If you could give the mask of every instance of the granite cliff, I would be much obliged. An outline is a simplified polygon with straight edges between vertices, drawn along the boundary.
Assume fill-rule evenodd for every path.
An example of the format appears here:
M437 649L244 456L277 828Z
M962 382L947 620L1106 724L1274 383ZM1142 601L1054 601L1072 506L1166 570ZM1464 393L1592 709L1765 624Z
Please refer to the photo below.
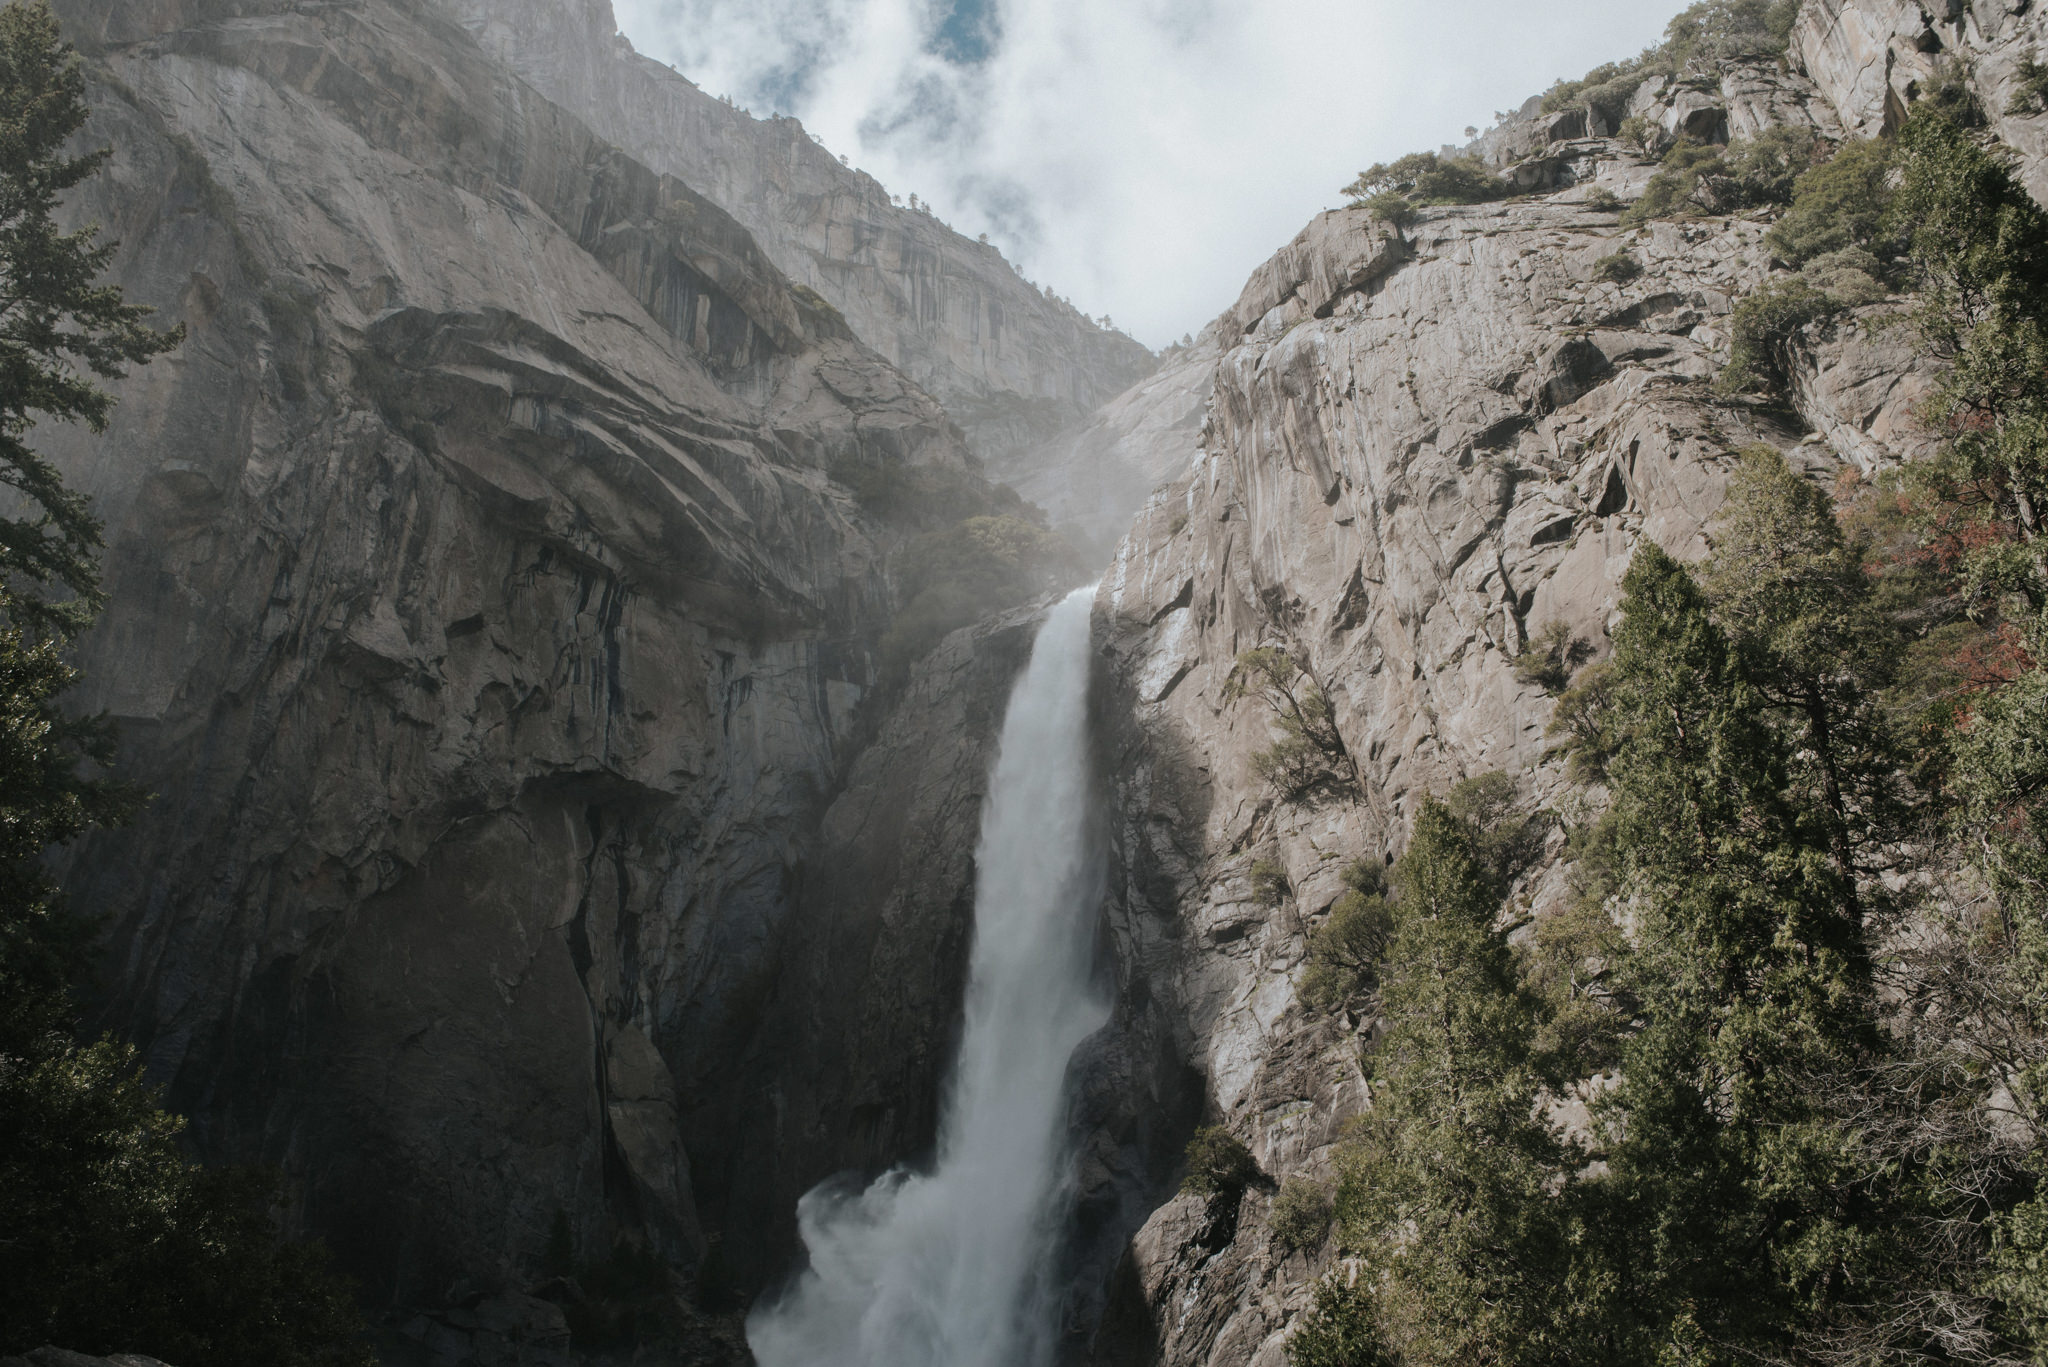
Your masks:
M1293 1251L1270 1233L1271 1186L1254 1185L1229 1213L1174 1190L1139 1117L1189 1116L1188 1072L1199 1078L1197 1111L1245 1140L1267 1177L1328 1179L1334 1143L1365 1100L1359 1052L1374 1022L1307 1011L1296 997L1309 934L1338 898L1350 859L1393 860L1421 798L1490 771L1511 774L1527 811L1569 800L1561 760L1545 748L1555 699L1512 667L1534 635L1554 622L1599 651L1634 547L1648 538L1684 560L1699 557L1737 448L1767 442L1820 482L1909 460L1931 441L1913 417L1930 377L1897 332L1867 330L1855 319L1805 335L1792 365L1790 406L1728 401L1707 383L1727 360L1731 306L1771 276L1767 212L1619 227L1610 205L1638 197L1655 165L1585 107L1546 111L1538 97L1469 149L1528 198L1426 211L1396 230L1357 208L1324 214L1259 271L1207 336L1219 347L1198 439L1182 447L1188 470L1156 492L1119 548L1098 595L1112 700L1104 709L1118 877L1107 914L1122 988L1110 1080L1090 1089L1093 1187L1106 1200L1146 1172L1156 1208L1120 1251L1101 1238L1091 1269L1107 1288L1093 1362L1277 1367L1330 1251ZM2040 117L2012 111L2015 73L2048 33L2027 0L1922 5L1909 0L1807 0L1783 61L1734 61L1643 80L1627 107L1667 135L1720 141L1793 125L1830 139L1887 134L1939 78L1965 79L2038 197L2047 174ZM1357 800L1284 802L1252 761L1271 740L1271 711L1226 687L1240 651L1282 645L1331 697ZM1553 829L1545 856L1515 889L1525 915L1540 918L1564 900L1563 829ZM1625 248L1643 270L1620 284L1595 271L1600 258ZM1255 862L1284 869L1284 896L1257 884Z
M106 519L112 610L84 646L82 707L108 710L124 728L123 770L156 795L139 821L69 852L67 885L109 925L106 1021L136 1039L204 1156L279 1164L294 1183L293 1225L323 1232L403 1341L461 1355L559 1339L561 1311L527 1295L557 1213L591 1259L630 1238L690 1269L717 1244L724 1274L755 1285L784 1257L792 1194L834 1170L886 1161L923 1143L951 1019L989 707L1016 661L1016 623L954 642L903 690L944 743L908 746L936 781L883 830L842 815L844 785L904 786L916 771L848 767L866 742L901 745L873 688L877 645L896 608L890 556L931 521L915 506L876 515L847 486L868 479L947 490L950 512L1003 509L947 411L776 266L741 224L687 184L638 162L516 77L428 4L77 0L58 9L88 61L96 138L119 154L73 210L122 242L117 281L191 334L178 356L127 383L107 437L53 436L50 448ZM806 1018L856 1057L758 1068L764 1008L814 969L814 946L790 938L804 917L826 918L839 988ZM876 929L905 919L934 949L911 976ZM842 877L855 858L889 873Z

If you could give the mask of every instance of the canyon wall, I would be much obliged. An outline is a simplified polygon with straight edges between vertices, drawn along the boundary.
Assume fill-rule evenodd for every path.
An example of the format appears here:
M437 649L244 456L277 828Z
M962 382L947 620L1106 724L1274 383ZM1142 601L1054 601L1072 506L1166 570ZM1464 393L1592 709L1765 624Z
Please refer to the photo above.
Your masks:
M532 1293L557 1211L591 1255L626 1236L755 1290L787 1268L795 1196L818 1179L921 1156L957 1020L988 749L1036 619L1027 607L948 638L894 697L877 697L874 658L896 608L891 558L926 525L862 507L848 472L923 470L986 493L979 471L1010 480L1105 558L1096 713L1116 875L1101 934L1117 1019L1076 1058L1077 1216L1064 1255L1069 1360L1273 1367L1329 1251L1283 1254L1268 1236L1264 1188L1226 1217L1173 1191L1180 1148L1198 1121L1228 1124L1273 1177L1326 1174L1332 1142L1364 1097L1359 1048L1372 1022L1306 1013L1294 996L1306 942L1351 860L1397 854L1420 796L1505 769L1533 811L1563 794L1544 736L1554 702L1511 668L1529 637L1555 621L1598 648L1637 543L1699 555L1735 448L1768 441L1821 480L1909 458L1927 442L1911 414L1928 381L1900 337L1843 324L1808 348L1789 410L1716 395L1732 304L1770 274L1763 214L1621 229L1595 190L1633 197L1655 167L1589 123L1527 111L1480 145L1528 199L1426 212L1397 233L1353 209L1322 215L1264 266L1194 346L1153 359L1034 291L991 251L905 210L786 120L753 120L622 45L606 5L467 0L58 0L89 62L94 138L118 154L73 208L122 241L117 282L192 332L184 349L126 382L111 433L41 438L108 521L110 612L82 648L83 704L120 720L124 770L156 794L140 820L68 853L66 887L110 926L104 1021L136 1039L205 1156L279 1163L294 1184L293 1226L330 1237L404 1351L560 1353L560 1313ZM2044 118L2008 112L2013 81L2044 23L2024 1L1808 0L1786 65L1750 62L1639 90L1632 108L1671 130L1726 137L1802 120L1828 136L1881 131L1959 56L2039 193ZM1292 649L1333 697L1361 800L1287 805L1254 772L1268 714L1225 690L1238 652L1269 643ZM1554 861L1517 890L1537 915L1562 896ZM1625 285L1597 278L1593 263L1625 246L1645 269ZM1286 871L1278 903L1251 881L1259 859Z
M1901 332L1864 329L1878 305L1808 339L1793 372L1790 407L1728 398L1709 383L1727 359L1730 308L1770 276L1766 212L1620 227L1604 196L1636 197L1656 166L1575 111L1544 115L1539 99L1474 146L1510 183L1535 195L1503 204L1427 209L1398 231L1355 209L1324 214L1257 273L1208 335L1220 349L1198 429L1167 403L1155 421L1194 436L1159 464L1189 466L1148 501L1098 590L1111 700L1103 709L1118 878L1107 916L1121 987L1110 1081L1085 1089L1086 1128L1125 1162L1087 1169L1099 1202L1124 1201L1142 1172L1155 1209L1126 1243L1102 1231L1087 1265L1107 1277L1086 1359L1095 1363L1283 1367L1286 1340L1334 1254L1278 1244L1266 1220L1279 1180L1331 1180L1333 1146L1366 1098L1361 1062L1374 1022L1306 1010L1296 995L1309 935L1342 893L1345 864L1395 858L1420 800L1470 776L1505 771L1529 813L1574 801L1546 735L1556 700L1515 673L1514 657L1550 623L1603 654L1632 550L1646 538L1686 560L1700 556L1737 449L1761 441L1825 485L1921 455L1932 441L1912 415L1931 378ZM1790 123L1836 138L1887 132L1948 61L1963 61L1996 134L2018 151L2028 184L2044 188L2043 118L2008 112L2013 72L2048 28L2023 0L1926 7L1900 0L1808 0L1785 63L1747 61L1645 83L1630 107L1672 133L1727 139ZM1286 647L1332 699L1357 798L1286 802L1252 762L1273 739L1271 709L1228 688L1237 655L1260 645ZM1174 1190L1177 1172L1103 1136L1134 1134L1140 1116L1188 1115L1188 1074L1200 1095L1192 1110L1245 1140L1268 1178L1228 1211ZM1519 916L1539 917L1564 904L1563 829L1553 825L1545 860L1514 889ZM1623 249L1643 268L1624 284L1601 278L1594 263ZM1278 897L1252 877L1260 860L1285 870Z
M121 242L115 281L191 333L181 351L125 382L109 433L49 432L43 443L107 521L110 611L81 647L81 704L121 724L123 772L154 794L141 818L67 853L66 888L109 927L104 1021L136 1040L204 1157L276 1163L292 1180L292 1227L324 1233L403 1342L558 1339L560 1311L527 1295L558 1212L590 1258L627 1236L691 1268L717 1239L724 1275L754 1286L786 1263L794 1194L833 1171L886 1164L926 1144L958 996L980 784L1029 615L955 638L906 685L907 723L873 695L875 651L895 609L889 556L925 524L872 515L833 473L931 471L995 504L949 412L855 336L840 312L784 275L742 225L694 189L631 158L512 74L432 6L382 0L311 6L280 0L64 0L59 13L88 60L91 140L117 153L70 209Z

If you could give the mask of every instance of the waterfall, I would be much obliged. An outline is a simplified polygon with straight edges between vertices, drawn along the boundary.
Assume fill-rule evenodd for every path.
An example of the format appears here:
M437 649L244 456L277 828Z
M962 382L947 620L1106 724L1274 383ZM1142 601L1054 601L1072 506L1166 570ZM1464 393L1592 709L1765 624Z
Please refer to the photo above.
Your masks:
M1068 1151L1064 1130L1064 1076L1072 1052L1108 1018L1089 985L1091 918L1101 878L1087 824L1090 807L1086 718L1092 590L1080 590L1061 601L1044 622L1006 712L977 847L975 921L961 1050L944 1103L935 1169L927 1174L895 1169L857 1194L826 1184L799 1202L799 1226L811 1265L785 1297L751 1315L746 1335L761 1367L1040 1367L1048 1358L1055 1298L1046 1278L1057 1234Z

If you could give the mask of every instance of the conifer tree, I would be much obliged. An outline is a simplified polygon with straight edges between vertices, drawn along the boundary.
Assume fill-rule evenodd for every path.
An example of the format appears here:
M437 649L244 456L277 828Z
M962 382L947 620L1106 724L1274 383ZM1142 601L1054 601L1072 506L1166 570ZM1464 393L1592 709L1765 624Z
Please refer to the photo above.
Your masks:
M1536 1005L1518 981L1512 952L1496 922L1501 896L1476 850L1478 833L1434 800L1419 813L1411 845L1396 866L1392 934L1379 975L1385 1033L1373 1058L1373 1105L1345 1154L1337 1206L1343 1243L1367 1259L1368 1315L1385 1350L1404 1364L1478 1364L1569 1360L1570 1343L1558 1320L1567 1241L1558 1188L1580 1162L1570 1145L1536 1111L1543 1083L1535 1064ZM1332 1291L1332 1313L1357 1306L1354 1300Z
M1682 565L1646 543L1629 572L1610 685L1614 847L1634 929L1616 976L1640 1024L1624 1044L1620 1083L1605 1101L1613 1197L1629 1247L1617 1262L1632 1282L1621 1299L1639 1316L1644 1352L1680 1353L1680 1360L1719 1361L1782 1349L1802 1323L1833 1313L1849 1286L1880 1253L1886 1214L1853 1130L1826 1109L1824 1080L1857 1070L1877 1046L1870 965L1851 879L1837 868L1831 823L1800 801L1790 759L1806 738L1774 727L1768 697L1752 675L1757 663L1715 622L1708 599Z

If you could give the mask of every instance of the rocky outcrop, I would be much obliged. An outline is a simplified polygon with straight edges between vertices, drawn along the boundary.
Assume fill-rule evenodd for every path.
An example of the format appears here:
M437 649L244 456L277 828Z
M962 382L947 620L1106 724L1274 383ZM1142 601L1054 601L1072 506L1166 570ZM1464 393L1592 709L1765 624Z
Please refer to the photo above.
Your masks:
M1618 143L1556 122L1536 105L1491 147L1504 174L1539 163L1549 197L1427 211L1398 233L1354 209L1324 215L1261 270L1217 326L1221 355L1189 470L1148 502L1098 590L1113 703L1105 709L1117 877L1108 918L1121 978L1109 1080L1086 1091L1099 1134L1130 1133L1141 1115L1175 1102L1157 1082L1193 1070L1202 1113L1246 1141L1269 1179L1329 1180L1332 1146L1367 1099L1361 1060L1373 1022L1307 1012L1294 996L1308 934L1341 893L1350 860L1392 861L1421 799L1482 772L1508 772L1532 812L1561 799L1565 786L1545 735L1555 701L1513 668L1531 637L1553 622L1602 651L1632 549L1647 538L1686 559L1701 556L1735 450L1767 442L1820 481L1909 459L1929 443L1911 417L1930 380L1902 337L1852 318L1810 339L1793 377L1794 411L1725 398L1709 383L1725 360L1729 311L1772 270L1757 216L1665 222L1626 232L1590 196L1638 194L1654 166ZM1331 1251L1281 1256L1263 1222L1272 1189L1256 1187L1226 1213L1172 1192L1172 1158L1147 1170L1131 1142L1091 1173L1103 1194L1143 1188L1156 1207L1120 1251L1090 1358L1095 1363L1281 1367L1286 1336ZM1267 708L1227 688L1239 652L1271 644L1287 648L1333 701L1344 753L1330 758L1356 799L1284 801L1253 764L1275 735ZM1797 120L1833 137L1854 121L1799 74L1750 63L1689 84L1648 83L1635 107L1680 132L1711 121L1718 136ZM1515 894L1535 915L1560 904L1563 871L1548 861ZM1624 249L1643 269L1625 285L1603 280L1594 263ZM1256 861L1284 869L1285 896L1254 883Z
M994 247L958 235L927 212L899 207L878 181L843 164L791 118L759 119L703 91L668 67L636 53L617 30L609 0L438 0L438 4L537 89L643 163L683 180L734 215L790 279L828 299L858 336L944 403L997 478L1021 485L1041 467L1029 454L1149 372L1154 359L1140 343L1102 327L1023 279ZM1117 519L1124 522L1143 497L1118 503Z
M191 334L180 353L126 382L108 435L51 434L46 446L106 519L112 610L82 646L82 703L122 724L124 771L155 794L141 818L70 852L66 887L110 924L106 1020L137 1039L205 1156L279 1163L294 1181L294 1226L319 1231L411 1338L559 1348L560 1315L535 1298L536 1264L559 1211L589 1259L629 1236L690 1267L716 1239L729 1277L781 1265L786 1192L926 1143L949 1016L985 716L1004 691L1020 626L951 648L943 704L912 688L924 718L949 720L917 753L955 785L903 803L924 825L865 831L841 785L864 740L895 735L871 699L872 652L893 608L886 559L909 530L869 517L833 472L929 466L971 491L974 463L947 413L771 262L745 228L694 189L631 158L509 72L430 6L395 0L63 0L59 13L88 55L94 137L117 155L71 208L122 242L115 279ZM827 1021L835 1053L768 1049L763 1014L821 961L799 937L831 933L842 950L892 916L917 920L939 947L906 984L889 949L831 966L893 987ZM843 872L901 870L908 903Z

